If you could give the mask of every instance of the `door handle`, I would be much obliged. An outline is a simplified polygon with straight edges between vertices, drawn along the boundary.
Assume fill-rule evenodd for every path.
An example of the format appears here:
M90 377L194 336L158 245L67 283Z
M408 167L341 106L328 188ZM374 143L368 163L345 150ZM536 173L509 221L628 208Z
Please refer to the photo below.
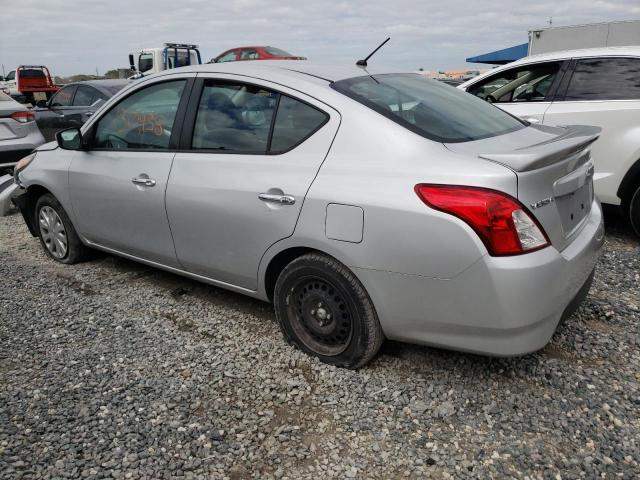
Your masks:
M526 117L522 117L522 119L532 124L539 124L541 120L535 117L525 116Z
M87 111L86 110L85 115L88 117L92 116L95 113L92 111Z
M156 185L156 181L153 179L141 177L131 179L132 183L137 184L135 185L140 185L148 187L152 187Z
M295 204L295 197L291 195L284 194L280 194L260 193L258 196L259 199L265 202L276 203L287 205L291 205Z

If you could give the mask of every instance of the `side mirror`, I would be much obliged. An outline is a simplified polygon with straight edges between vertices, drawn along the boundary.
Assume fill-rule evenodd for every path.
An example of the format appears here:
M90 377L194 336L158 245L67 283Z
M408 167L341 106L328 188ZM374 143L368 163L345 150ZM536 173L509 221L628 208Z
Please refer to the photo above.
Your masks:
M60 148L67 150L82 150L82 135L79 129L75 127L73 127L57 132L55 136L58 144Z
M135 71L137 70L135 64L134 56L133 54L129 54L129 58L130 68L131 70Z
M40 100L36 102L35 107L40 108L47 108L48 106L48 102L45 100Z

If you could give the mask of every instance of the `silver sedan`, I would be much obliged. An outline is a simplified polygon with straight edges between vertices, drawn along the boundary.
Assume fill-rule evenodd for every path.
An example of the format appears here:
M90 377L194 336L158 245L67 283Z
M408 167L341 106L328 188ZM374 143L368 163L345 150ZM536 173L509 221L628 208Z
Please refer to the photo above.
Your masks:
M99 249L273 303L283 334L290 343L328 363L355 369L372 359L385 338L493 355L520 355L545 346L562 318L572 313L588 292L604 236L601 208L593 193L590 147L600 133L593 127L541 127L528 124L471 95L412 73L381 73L359 67L325 67L307 62L261 62L200 65L162 72L129 85L100 108L82 128L58 132L56 143L48 143L19 163L15 175L20 191L14 199L33 235L39 237L46 252L56 261L74 264Z

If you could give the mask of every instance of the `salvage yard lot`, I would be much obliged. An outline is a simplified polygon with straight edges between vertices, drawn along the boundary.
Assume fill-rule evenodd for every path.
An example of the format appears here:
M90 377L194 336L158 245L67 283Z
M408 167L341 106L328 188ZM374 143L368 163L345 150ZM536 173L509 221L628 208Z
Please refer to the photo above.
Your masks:
M18 214L0 220L0 478L336 478L511 477L550 478L559 473L565 478L638 478L640 474L640 292L640 243L620 219L610 213L606 246L590 296L576 313L561 326L545 350L521 358L497 359L389 342L369 366L354 372L324 365L285 344L269 305L109 255L75 266L60 265L46 257L37 240L31 237Z

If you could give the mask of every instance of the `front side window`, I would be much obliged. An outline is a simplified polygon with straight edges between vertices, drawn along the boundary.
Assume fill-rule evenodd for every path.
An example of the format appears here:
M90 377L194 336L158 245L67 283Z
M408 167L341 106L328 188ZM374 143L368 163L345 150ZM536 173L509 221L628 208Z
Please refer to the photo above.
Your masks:
M177 110L186 81L178 80L156 84L142 89L123 99L99 120L95 129L93 147L100 149L115 149L119 150L134 149L168 149L171 135Z
M578 60L568 87L564 100L640 100L640 58L590 58Z
M73 99L75 91L77 87L75 84L71 86L65 87L57 92L51 99L50 104L51 107L64 107L71 106Z
M216 63L221 63L225 62L234 61L236 60L236 51L232 50L220 56L216 59Z
M15 71L10 71L5 80L8 81L16 80L15 79Z
M524 128L525 123L480 99L460 90L416 74L385 74L357 77L332 83L331 87L410 130L429 139L445 143L470 141L499 135Z
M151 53L142 53L144 54L140 54L139 59L139 64L138 62L140 72L143 73L153 68L153 54Z
M551 86L559 70L559 64L555 62L534 65L507 70L479 82L468 88L469 93L493 103L547 101Z
M226 151L236 153L266 153L272 119L275 110L278 94L255 86L234 83L220 82L208 82L203 89L197 113L192 144L192 148Z

